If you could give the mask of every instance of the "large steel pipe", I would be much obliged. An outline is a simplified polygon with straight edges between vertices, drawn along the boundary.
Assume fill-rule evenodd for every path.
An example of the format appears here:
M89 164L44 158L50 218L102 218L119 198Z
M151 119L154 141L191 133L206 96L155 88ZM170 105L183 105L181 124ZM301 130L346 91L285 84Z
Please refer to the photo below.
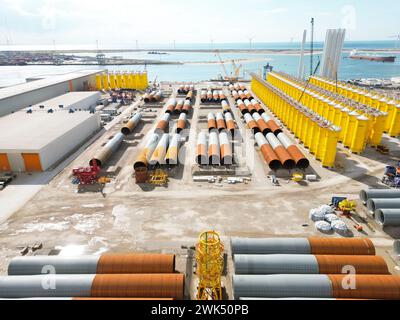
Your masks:
M258 126L263 134L264 135L266 135L271 132L271 129L269 127L258 113L253 113L253 118L256 122Z
M375 217L378 222L385 227L388 226L400 226L400 209L380 209L375 211Z
M339 255L315 255L293 254L272 254L268 255L234 255L235 274L240 274L341 274L346 266L350 265L355 268L356 274L389 274L389 270L385 261L382 257L369 255L365 256Z
M232 151L231 142L228 135L226 130L224 130L220 132L219 137L221 153L221 164L224 165L232 165L233 163L233 158Z
M207 91L205 90L201 90L200 97L201 102L204 103L207 101Z
M260 132L260 129L256 122L253 118L250 113L245 113L244 116L245 121L249 129L255 134Z
M242 115L246 115L244 114L249 113L249 111L242 100L238 99L237 101L237 105L239 109L242 114Z
M214 165L220 165L221 160L220 157L220 148L218 134L216 130L214 130L209 133L209 141L208 154L208 158L209 164Z
M375 213L376 210L381 209L400 209L400 198L398 198L376 199L372 198L367 201L367 206L368 210L372 213Z
M167 164L172 165L177 165L179 160L178 155L179 155L179 151L181 139L181 135L179 134L175 134L172 139L169 145L165 160Z
M156 91L152 91L151 93L146 93L143 97L145 103L149 103L149 102L153 101L154 97L154 96L156 93Z
M353 299L400 299L400 277L391 275L354 275L354 282L356 286L350 289L343 285L349 275L315 275L305 274L301 275L287 274L282 274L278 275L233 275L234 296L236 300L242 297L269 298L290 298L294 297L303 298L324 298Z
M252 115L257 112L257 111L254 105L247 99L245 99L244 102L245 105L248 110Z
M255 134L255 138L258 145L265 160L270 168L271 169L275 171L281 168L283 166L282 165L278 157L268 142L263 134L259 132Z
M208 158L207 149L208 151L207 144L207 138L205 133L204 132L200 132L198 136L196 151L196 163L200 165L208 165Z
M125 274L138 273L142 274L147 273L173 273L175 270L175 255L169 254L102 254L104 255L84 256L28 256L16 257L11 260L8 267L8 275L14 276L25 275L36 275L43 274L46 267L51 266L55 274Z
M185 100L184 105L182 109L182 112L186 114L188 114L190 111L192 107L191 104L191 100Z
M163 134L152 156L149 161L149 163L151 166L165 164L165 158L168 146L169 140L169 135L170 134L167 133Z
M179 133L186 128L187 118L187 117L186 113L181 113L178 120L177 125L177 127L176 132Z
M162 134L167 132L170 118L170 114L169 113L165 113L162 117L160 121L158 123L155 130L155 133L160 134Z
M294 160L296 164L297 167L304 170L308 168L310 164L309 161L295 144L288 136L281 132L277 136L279 140L286 149L287 151Z
M165 112L171 114L173 113L176 107L177 103L175 99L170 99L167 104L167 107Z
M209 132L213 131L213 130L217 129L217 123L215 117L213 113L209 113L208 116L208 128Z
M103 274L101 275L48 275L0 277L0 297L5 298L53 297L83 297L120 298L129 297L133 298L137 297L146 298L171 298L181 300L184 294L184 275L180 274Z
M262 107L261 105L257 100L253 99L252 98L251 102L254 107L259 114L262 115L260 114L265 113L265 111Z
M360 193L360 198L363 202L365 204L367 203L368 199L372 198L376 199L385 198L389 199L390 198L400 198L400 190L386 189L371 189L367 190L361 190Z
M228 129L233 136L235 129L235 123L233 119L232 114L230 112L226 112L224 115L227 129L227 131Z
M139 154L136 159L134 163L134 169L136 170L140 168L147 168L148 164L148 162L150 159L155 149L156 148L161 136L159 134L153 133L150 137L145 147Z
M121 133L117 133L112 139L108 141L104 147L102 147L100 151L89 161L89 165L92 166L96 163L98 166L102 167L116 150L118 149L122 142L125 136Z
M123 133L125 135L130 135L139 123L142 118L142 114L140 113L136 113L127 123L123 128L122 126L121 133Z
M217 127L220 132L226 129L226 126L224 117L222 113L217 113L216 115L216 119Z
M308 238L232 238L231 240L232 254L305 254L328 255L375 255L375 248L371 240L367 238L354 238L350 239L334 238L325 238L312 237Z
M181 100L183 99L179 100L178 100L174 110L174 114L180 114L182 112L185 101L186 100Z
M332 285L328 275L290 274L281 274L277 275L234 275L232 280L235 300L241 297L280 298L300 297L298 298L332 298Z
M273 133L268 133L266 136L267 139L272 148L275 152L280 160L284 168L289 170L293 169L296 165L295 161L292 158L288 152Z
M278 124L269 116L268 116L265 112L261 114L261 115L264 120L274 134L277 135L282 132L282 130Z
M224 114L225 113L232 111L231 110L231 109L227 101L226 100L222 100L221 102L221 106Z

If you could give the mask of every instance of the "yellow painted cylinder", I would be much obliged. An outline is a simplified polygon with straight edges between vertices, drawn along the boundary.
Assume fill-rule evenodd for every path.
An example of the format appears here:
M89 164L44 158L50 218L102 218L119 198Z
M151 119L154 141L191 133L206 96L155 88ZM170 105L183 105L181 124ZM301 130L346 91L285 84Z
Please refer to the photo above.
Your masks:
M350 148L351 144L352 143L356 125L357 119L358 116L359 118L359 114L357 112L353 111L349 113L349 115L348 120L346 126L346 130L343 142L344 146Z
M394 110L393 115L388 134L392 137L398 137L400 134L400 104L394 107Z
M116 77L114 73L111 73L109 76L110 84L110 88L112 89L116 89L117 85L116 87Z
M367 135L368 127L368 123L369 119L362 115L356 118L354 132L350 146L350 150L354 153L361 153L365 150L366 144Z
M387 116L386 114L382 114L381 116L374 117L374 121L370 137L370 143L373 147L377 146L381 144L384 128Z
M103 89L102 80L102 76L100 74L96 74L96 87L98 91L99 89L99 91Z
M102 78L102 82L104 89L108 91L109 90L110 90L109 80L109 76L108 73L104 73L102 76L103 80Z

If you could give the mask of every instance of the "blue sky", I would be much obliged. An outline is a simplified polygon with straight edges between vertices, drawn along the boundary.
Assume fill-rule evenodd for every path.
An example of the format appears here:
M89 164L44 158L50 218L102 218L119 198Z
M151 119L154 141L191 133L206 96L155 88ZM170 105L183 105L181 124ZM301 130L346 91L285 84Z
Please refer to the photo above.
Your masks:
M390 40L389 36L400 34L400 0L336 0L332 1L314 0L142 0L114 0L110 1L96 0L0 0L0 44L10 43L15 44L51 44L54 38L58 44L92 44L97 40L104 45L110 44L133 43L137 40L141 43L172 43L174 39L179 43L209 43L211 38L216 42L247 42L250 37L255 42L277 42L300 41L302 30L309 27L310 16L316 18L316 40L323 40L327 28L335 28L344 27L348 29L346 40Z

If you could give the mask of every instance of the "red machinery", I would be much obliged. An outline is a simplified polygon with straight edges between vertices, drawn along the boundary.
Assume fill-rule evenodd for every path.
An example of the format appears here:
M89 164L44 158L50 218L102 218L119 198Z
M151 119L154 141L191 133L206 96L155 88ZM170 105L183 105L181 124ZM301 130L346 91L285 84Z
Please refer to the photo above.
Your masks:
M73 169L73 175L77 181L80 185L84 185L93 184L97 182L99 173L100 173L100 167L98 166L96 161L93 161L93 166L87 167L81 167Z

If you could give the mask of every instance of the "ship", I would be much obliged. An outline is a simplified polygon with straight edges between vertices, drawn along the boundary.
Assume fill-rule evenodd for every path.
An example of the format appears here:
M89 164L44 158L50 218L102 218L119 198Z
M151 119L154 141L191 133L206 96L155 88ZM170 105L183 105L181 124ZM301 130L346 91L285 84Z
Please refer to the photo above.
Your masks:
M350 59L357 60L364 60L380 62L387 62L394 63L396 59L396 56L383 56L368 54L360 54L355 50L354 50L350 53L349 57Z

